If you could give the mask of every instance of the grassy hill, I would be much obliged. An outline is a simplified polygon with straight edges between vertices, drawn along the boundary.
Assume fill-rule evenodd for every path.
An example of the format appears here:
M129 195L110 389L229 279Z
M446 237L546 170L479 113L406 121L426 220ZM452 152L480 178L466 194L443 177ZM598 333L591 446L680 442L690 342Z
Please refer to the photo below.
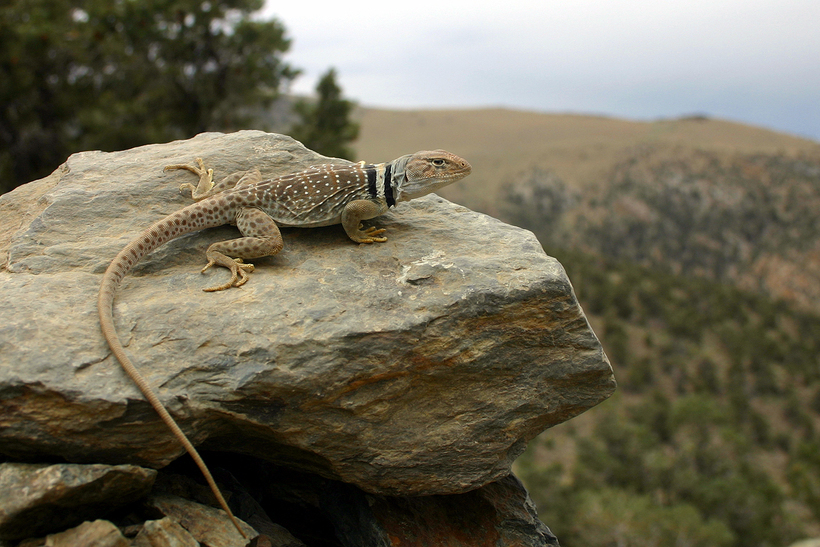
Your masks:
M548 114L504 109L400 111L372 109L363 109L357 114L362 124L360 137L355 146L360 158L370 161L383 161L420 149L445 148L468 159L475 169L468 184L446 189L441 195L477 210L492 211L497 208L497 197L504 183L536 167L551 170L574 188L581 190L601 183L615 165L623 161L634 150L647 146L682 146L715 153L770 154L792 157L808 153L820 153L820 144L811 141L741 124L698 117L652 122L639 122L603 117L563 114Z
M423 148L443 147L469 159L475 171L465 182L443 190L441 195L471 208L532 229L547 248L581 249L687 275L697 275L734 284L820 312L820 162L820 143L736 123L699 117L651 122L637 122L590 116L542 114L499 109L452 111L390 111L365 109L361 112L362 132L356 147L360 157L380 161Z
M497 110L402 112L363 109L359 157L378 162L418 149L443 147L469 159L475 172L464 182L441 193L448 198L535 231L547 251L563 263L582 303L613 364L620 388L612 399L574 419L549 430L534 441L516 465L546 521L566 546L784 546L804 537L820 537L820 226L820 144L726 121L693 118L646 123L587 116L553 115Z

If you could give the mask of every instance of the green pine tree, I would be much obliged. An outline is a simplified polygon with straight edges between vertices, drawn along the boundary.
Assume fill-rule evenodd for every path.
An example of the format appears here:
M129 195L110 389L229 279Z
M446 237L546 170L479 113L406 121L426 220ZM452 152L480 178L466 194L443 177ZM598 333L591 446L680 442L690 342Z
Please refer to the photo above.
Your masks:
M354 153L349 144L358 137L359 125L349 119L356 103L342 98L342 90L336 82L336 71L331 68L320 80L316 88L318 97L315 101L299 100L293 108L302 120L291 128L291 135L309 148L327 156L349 159L354 159Z

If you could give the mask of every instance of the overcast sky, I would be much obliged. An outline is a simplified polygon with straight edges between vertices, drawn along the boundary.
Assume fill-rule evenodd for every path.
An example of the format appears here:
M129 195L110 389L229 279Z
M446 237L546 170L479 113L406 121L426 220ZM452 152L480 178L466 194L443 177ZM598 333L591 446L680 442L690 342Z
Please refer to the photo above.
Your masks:
M295 93L311 92L319 75L335 66L345 95L365 106L396 108L480 107L501 106L542 111L600 114L642 120L702 114L771 128L820 140L820 0L496 0L482 5L476 0L420 0L401 2L352 0L316 3L268 1L264 14L280 19L293 42L287 60L305 73L291 88Z

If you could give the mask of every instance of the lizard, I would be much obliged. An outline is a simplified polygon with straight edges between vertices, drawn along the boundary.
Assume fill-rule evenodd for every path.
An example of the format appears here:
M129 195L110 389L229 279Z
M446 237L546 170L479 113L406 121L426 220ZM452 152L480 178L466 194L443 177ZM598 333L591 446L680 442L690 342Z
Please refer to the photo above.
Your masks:
M115 293L123 278L144 256L166 243L184 234L226 224L236 225L243 237L211 244L206 251L207 263L202 272L213 266L226 267L231 275L228 282L202 290L219 291L242 286L255 267L244 260L275 255L283 249L283 241L279 227L317 227L341 224L351 241L364 244L386 242L385 230L372 227L362 230L362 221L381 215L398 203L426 195L469 175L472 168L466 160L443 150L433 150L402 156L390 162L377 164L355 163L327 163L273 179L263 180L258 169L234 173L214 184L213 169L206 169L202 158L197 158L196 165L179 164L166 166L164 170L187 170L199 177L198 185L187 183L180 186L180 191L189 191L196 202L156 222L128 243L112 261L103 275L98 296L98 314L102 332L111 350L127 375L135 384L197 465L219 504L242 536L246 536L230 509L199 453L127 355L115 329L113 311Z

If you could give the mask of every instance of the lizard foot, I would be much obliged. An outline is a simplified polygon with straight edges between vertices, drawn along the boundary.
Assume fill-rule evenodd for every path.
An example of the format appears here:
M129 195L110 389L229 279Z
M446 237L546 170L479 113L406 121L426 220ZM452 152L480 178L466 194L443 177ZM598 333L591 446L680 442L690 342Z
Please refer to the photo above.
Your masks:
M202 158L196 158L197 167L195 166L184 164L178 164L168 165L164 167L163 171L172 170L187 170L191 172L200 177L204 174L206 174L208 170L205 169L204 164Z
M213 292L225 290L234 287L239 287L249 280L248 274L254 271L254 264L244 264L241 258L232 259L220 254L216 256L209 256L209 262L201 271L202 274L212 266L216 265L225 267L231 270L231 279L224 284L203 289L206 292Z
M210 196L214 187L213 176L213 169L206 169L201 158L196 158L197 166L181 164L168 165L164 167L163 171L174 170L186 170L198 176L200 180L198 184L185 183L179 186L179 191L183 193L186 191L190 192L192 198L198 201Z
M376 236L385 232L386 232L386 229L378 229L374 227L370 227L364 231L360 231L357 235L358 237L354 240L358 243L363 243L386 242L388 238L384 237L374 237Z

